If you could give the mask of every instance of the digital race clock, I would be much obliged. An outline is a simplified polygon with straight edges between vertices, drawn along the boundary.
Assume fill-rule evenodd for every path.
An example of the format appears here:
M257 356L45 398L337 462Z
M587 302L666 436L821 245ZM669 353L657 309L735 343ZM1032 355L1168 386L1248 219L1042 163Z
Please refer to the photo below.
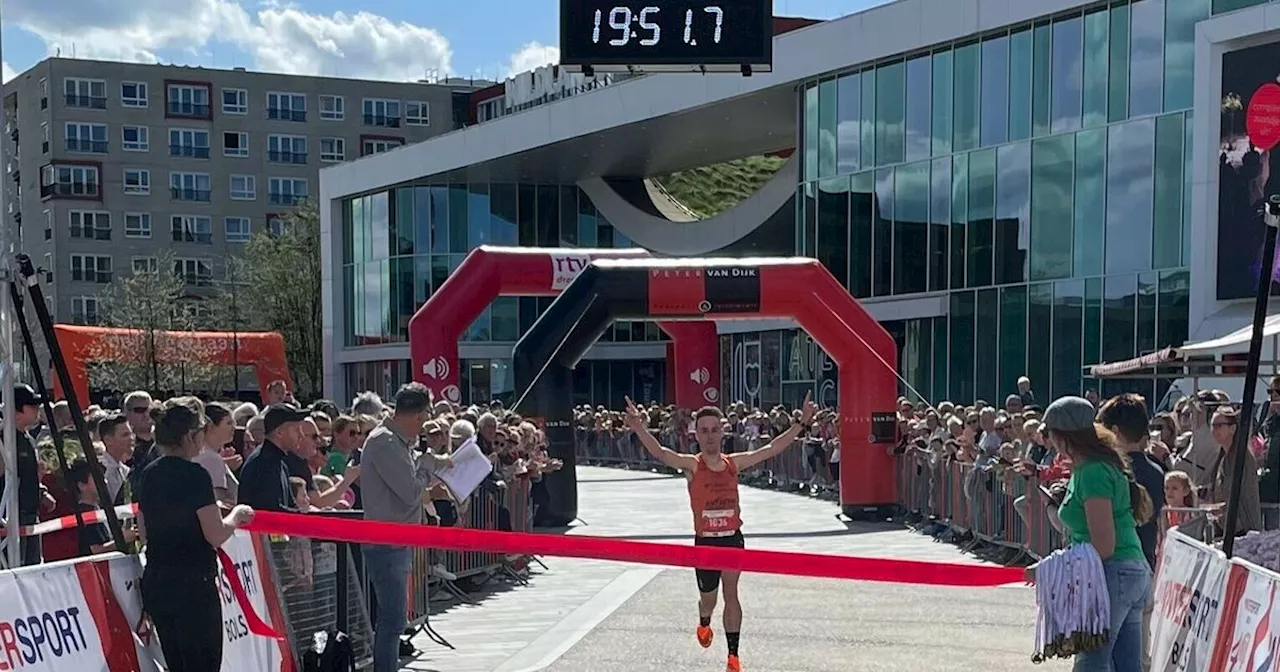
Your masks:
M771 71L772 60L772 0L567 0L561 0L560 64L574 70L586 66L598 70L630 69L660 71L708 69L722 71L746 65L759 72Z

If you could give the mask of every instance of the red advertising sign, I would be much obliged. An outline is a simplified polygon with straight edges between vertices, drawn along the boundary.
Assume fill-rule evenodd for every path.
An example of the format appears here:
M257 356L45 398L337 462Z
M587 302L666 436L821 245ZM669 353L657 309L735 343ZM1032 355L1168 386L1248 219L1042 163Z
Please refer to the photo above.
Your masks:
M1246 129L1250 142L1261 151L1270 150L1280 143L1280 86L1275 83L1268 83L1260 86L1250 99L1246 115Z

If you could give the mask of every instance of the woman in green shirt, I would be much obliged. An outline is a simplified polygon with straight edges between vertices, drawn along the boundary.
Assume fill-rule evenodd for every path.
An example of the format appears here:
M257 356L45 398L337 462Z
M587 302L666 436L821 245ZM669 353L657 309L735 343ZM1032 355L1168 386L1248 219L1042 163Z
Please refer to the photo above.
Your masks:
M1053 448L1068 455L1072 461L1072 472L1059 513L1071 544L1090 543L1102 559L1111 606L1108 641L1100 649L1075 656L1074 672L1140 672L1142 668L1142 614L1146 604L1152 577L1142 549L1136 528L1151 517L1152 503L1146 490L1135 482L1127 457L1118 450L1115 435L1094 422L1096 412L1092 404L1083 398L1069 396L1058 399L1045 410L1041 432Z

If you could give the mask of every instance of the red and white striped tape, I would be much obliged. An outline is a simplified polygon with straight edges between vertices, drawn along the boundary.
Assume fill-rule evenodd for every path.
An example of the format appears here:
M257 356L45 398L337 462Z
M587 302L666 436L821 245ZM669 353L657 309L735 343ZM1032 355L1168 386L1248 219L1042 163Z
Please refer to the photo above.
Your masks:
M41 522L35 525L23 526L19 528L21 536L38 536L73 528L78 526L77 517L73 514ZM137 507L136 503L114 507L115 515L121 520L127 520L136 517ZM81 516L86 524L106 524L106 513L100 509L90 512L83 512ZM0 537L6 536L7 531L0 525Z

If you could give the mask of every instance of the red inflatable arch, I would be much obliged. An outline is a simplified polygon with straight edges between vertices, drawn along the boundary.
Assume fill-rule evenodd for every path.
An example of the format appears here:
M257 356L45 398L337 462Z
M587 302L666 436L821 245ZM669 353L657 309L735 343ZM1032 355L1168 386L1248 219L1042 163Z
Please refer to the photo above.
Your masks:
M293 385L288 368L283 337L276 332L241 332L234 335L238 340L238 353L233 346L233 335L229 332L166 332L166 342L190 340L199 343L199 348L175 348L176 352L166 352L160 347L157 357L163 364L175 364L197 352L205 359L205 363L231 366L236 363L254 366L262 398L266 398L268 385L275 380L284 380L292 390ZM113 358L120 359L119 347L113 346L111 340L122 336L136 337L143 332L135 330L60 324L55 324L54 330L65 359L77 399L84 405L89 399L88 365L100 357L105 348L110 349ZM55 397L62 398L64 394L57 377L53 377L53 389Z
M521 412L547 418L552 455L572 465L571 409L563 388L572 386L567 371L575 366L605 325L617 320L673 320L702 321L729 319L792 318L808 332L838 366L841 451L840 496L845 513L853 517L880 517L891 514L897 500L894 456L897 351L894 339L817 260L801 258L685 259L634 258L595 260L568 286L515 347L513 363ZM560 521L576 518L576 483L569 468L549 479L548 519Z
M637 249L528 248L480 246L472 251L439 289L434 292L410 320L408 328L410 350L414 379L426 385L436 397L457 403L461 399L458 344L463 333L495 298L502 296L555 296L595 259L649 258L649 251ZM675 380L675 404L692 408L720 401L720 363L717 332L713 322L701 324L658 323L674 340L668 353L673 353Z

